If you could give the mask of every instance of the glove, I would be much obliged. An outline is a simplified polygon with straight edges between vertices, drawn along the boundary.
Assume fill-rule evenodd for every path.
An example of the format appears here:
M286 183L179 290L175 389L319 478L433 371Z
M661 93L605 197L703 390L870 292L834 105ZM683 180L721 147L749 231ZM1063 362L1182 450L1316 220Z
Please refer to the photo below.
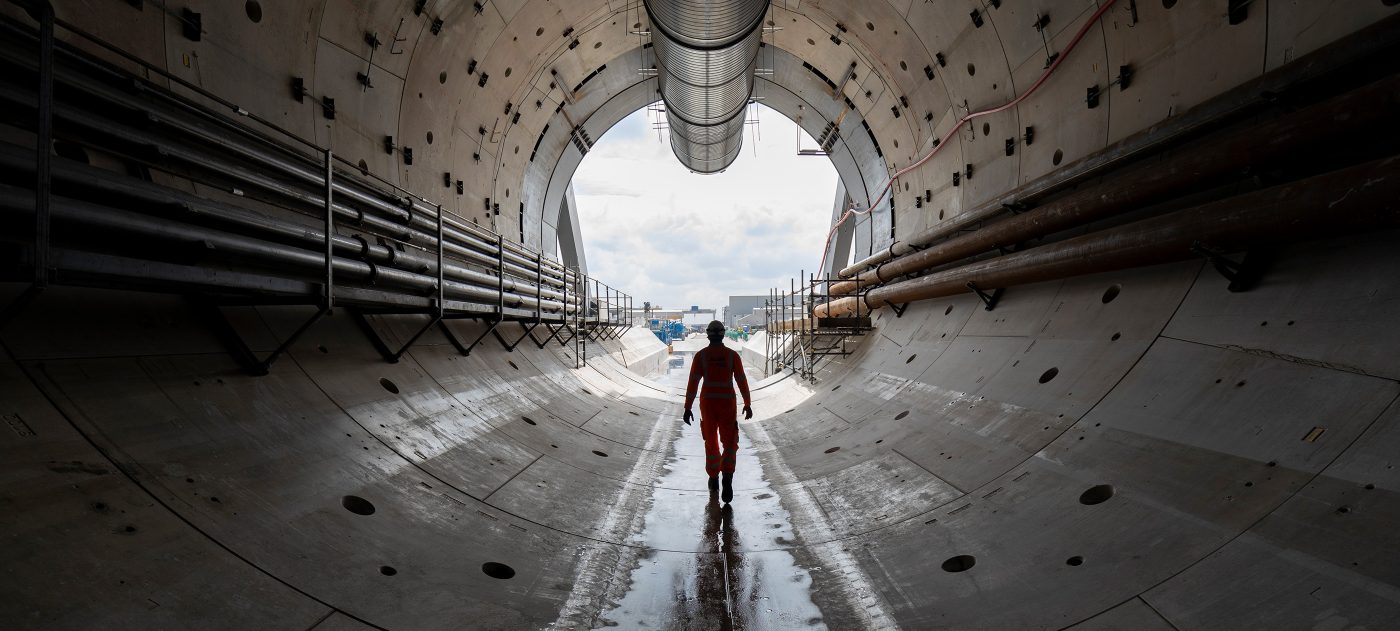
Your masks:
M745 420L751 419L753 415L752 409L749 405L745 405L742 410L743 411Z
M693 417L693 412L689 409L685 409L683 416L683 420L687 425L691 424Z

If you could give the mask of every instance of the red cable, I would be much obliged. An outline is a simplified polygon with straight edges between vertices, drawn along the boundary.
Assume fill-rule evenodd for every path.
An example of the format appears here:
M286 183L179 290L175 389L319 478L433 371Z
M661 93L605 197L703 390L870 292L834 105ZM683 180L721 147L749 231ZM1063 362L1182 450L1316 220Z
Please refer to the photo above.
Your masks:
M822 263L818 269L819 273L824 270L831 239L835 232L850 216L868 214L885 196L900 177L927 162L960 131L962 125L976 118L1001 112L1016 106L1040 88L1043 84L1065 60L1090 29L1117 0L1106 0L1071 40L1060 55L1051 63L1030 88L1014 99L998 107L969 114L960 119L923 158L904 168L897 171L890 179L874 202L868 203L864 211L847 210L829 231L823 249Z

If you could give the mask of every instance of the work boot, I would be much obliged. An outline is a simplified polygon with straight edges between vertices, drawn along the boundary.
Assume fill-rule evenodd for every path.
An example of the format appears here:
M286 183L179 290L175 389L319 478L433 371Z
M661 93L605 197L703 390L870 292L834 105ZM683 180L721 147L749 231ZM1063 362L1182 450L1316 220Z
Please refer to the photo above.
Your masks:
M733 497L732 480L733 472L725 472L723 475L722 489L721 498L724 503L729 503Z
M719 480L718 476L711 476L708 480L708 487L710 491L714 491L718 490L719 486Z

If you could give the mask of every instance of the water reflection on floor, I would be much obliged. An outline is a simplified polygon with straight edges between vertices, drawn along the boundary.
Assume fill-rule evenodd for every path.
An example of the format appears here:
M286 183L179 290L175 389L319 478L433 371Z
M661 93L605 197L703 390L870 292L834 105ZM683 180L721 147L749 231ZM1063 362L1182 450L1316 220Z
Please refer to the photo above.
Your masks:
M724 505L706 489L703 449L697 422L690 427L679 423L681 405L677 403L674 416L677 426L662 477L655 482L653 501L641 531L634 534L631 543L648 548L631 574L629 589L615 607L601 615L602 626L629 629L826 629L820 610L811 602L811 573L797 565L789 549L795 544L788 514L781 506L776 491L769 486L741 424L740 445L734 481L735 495L732 505ZM660 384L684 390L691 353L685 352L673 355L666 374L658 379Z

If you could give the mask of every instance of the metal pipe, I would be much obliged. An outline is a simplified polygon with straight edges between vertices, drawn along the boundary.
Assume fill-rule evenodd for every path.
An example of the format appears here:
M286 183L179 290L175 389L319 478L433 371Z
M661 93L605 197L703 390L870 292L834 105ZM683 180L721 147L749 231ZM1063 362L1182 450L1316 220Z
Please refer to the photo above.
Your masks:
M34 285L40 289L49 284L51 229L51 155L53 139L53 65L54 43L54 11L48 0L33 0L29 5L30 10L39 23L39 52L37 121L36 164L35 172L34 263Z
M154 148L163 155L236 179L244 183L287 198L320 207L324 198L323 194L314 194L234 163L174 145L153 134L98 117L90 113L65 106L56 110L60 117L97 133L110 136L133 145ZM337 185L336 191L355 193L356 198L368 204L370 208L389 216L367 215L361 210L340 204L335 205L337 213L398 240L417 242L426 241L436 225L397 205L381 200L375 200L348 187ZM292 162L206 134L201 137L224 148L237 149L236 153L319 185L325 181L323 175L298 166ZM485 254L494 251L493 243L462 231L448 231L459 243L448 244L455 255L478 259L484 264L494 263L494 257ZM508 268L521 275L532 275L529 250L521 249L524 255L507 248ZM0 96L30 107L34 106L30 96L9 88L0 87ZM549 282L556 287L561 281L559 272L548 275ZM151 113L152 120L167 121L171 120ZM417 208L415 199L408 199L409 206ZM473 250L482 255L473 257ZM196 128L182 127L187 131ZM134 108L140 105L126 104Z
M230 233L204 228L199 228L153 218L136 213L63 198L54 198L54 217L104 235L124 234L180 242L226 257L247 260L297 270L314 277L323 270L324 257L314 251L288 247ZM332 262L336 273L347 277L405 289L421 295L433 292L435 284L433 277L337 256ZM502 303L504 292L464 283L446 282L446 288L451 297L474 300L482 304ZM23 189L0 185L0 208L12 213L18 212L26 214L32 209L26 207L32 193ZM513 308L535 305L533 296L511 292L509 306ZM559 312L565 305L555 301L544 301L543 309Z
M325 266L324 309L328 310L333 308L334 302L334 270L333 265L335 228L334 223L334 209L333 205L334 189L333 158L332 150L327 148L324 153L325 157L324 226Z
M325 240L327 234L292 222L280 221L246 209L207 201L189 194L60 159L54 162L54 177L68 190L77 192L86 189L96 189L108 205L122 198L147 204L151 207L137 209L147 213L164 208L178 208L180 214L246 233L255 233L287 243L311 245ZM402 251L355 238L332 235L331 241L336 252L346 256L358 257L382 266L391 266L425 271L432 268L431 258L417 256L414 250ZM480 272L449 261L445 272L454 279L477 285L495 287L497 280L495 275ZM0 145L0 169L27 170L33 166L12 147ZM546 298L563 301L563 293L546 288L542 293ZM523 285L511 280L508 289L532 291ZM495 263L492 257L486 263Z
M1098 152L1060 168L994 198L935 227L901 241L894 242L887 248L840 270L839 275L846 278L891 259L1005 213L1007 207L1033 200L1096 176L1128 160L1135 159L1197 134L1222 121L1236 118L1269 105L1279 96L1306 88L1309 83L1332 76L1340 69L1362 67L1370 58L1389 60L1400 31L1400 14L1376 22L1348 36L1334 41L1301 58L1233 88L1161 123L1120 141Z
M863 312L880 306L966 293L969 281L984 289L999 288L1190 259L1195 243L1231 251L1368 230L1400 228L1400 158L1391 157L1348 168L1043 246L874 289L861 298L850 296L823 304L817 310L818 316L827 317Z
M1132 210L1152 202L1219 185L1261 168L1296 164L1297 156L1331 145L1355 130L1365 130L1368 134L1391 135L1400 133L1400 123L1392 113L1400 108L1400 76L1393 76L1262 124L1229 132L1178 152L1164 160L1138 164L1093 187L1083 189L1039 207L890 261L832 286L832 294L850 294L863 285L874 285L950 262L1055 233Z

